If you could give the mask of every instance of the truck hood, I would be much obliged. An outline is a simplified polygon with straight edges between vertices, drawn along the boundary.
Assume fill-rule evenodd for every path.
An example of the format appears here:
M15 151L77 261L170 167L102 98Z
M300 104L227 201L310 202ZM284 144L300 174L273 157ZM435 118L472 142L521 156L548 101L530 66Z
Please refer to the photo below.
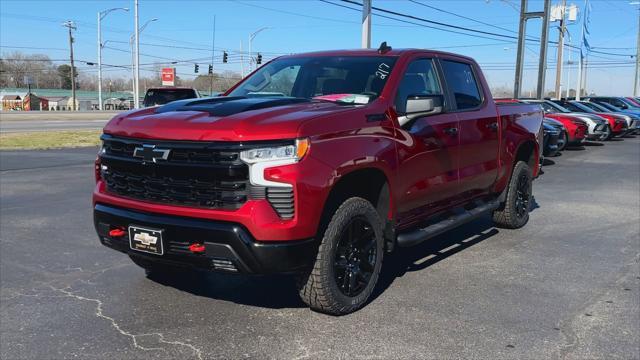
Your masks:
M234 97L220 97L204 99L193 99L173 102L163 106L132 111L120 114L112 119L104 128L105 133L124 137L196 141L245 141L287 139L308 135L299 133L300 126L303 122L322 117L353 111L357 106L344 105L293 98L256 98Z

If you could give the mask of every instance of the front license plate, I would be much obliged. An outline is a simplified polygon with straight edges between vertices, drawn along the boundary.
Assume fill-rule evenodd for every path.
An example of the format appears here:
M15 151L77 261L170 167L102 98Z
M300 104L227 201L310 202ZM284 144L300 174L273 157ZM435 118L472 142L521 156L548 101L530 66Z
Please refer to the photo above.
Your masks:
M159 255L163 255L162 230L158 229L152 229L135 226L130 226L128 230L129 232L129 236L130 248L134 250Z

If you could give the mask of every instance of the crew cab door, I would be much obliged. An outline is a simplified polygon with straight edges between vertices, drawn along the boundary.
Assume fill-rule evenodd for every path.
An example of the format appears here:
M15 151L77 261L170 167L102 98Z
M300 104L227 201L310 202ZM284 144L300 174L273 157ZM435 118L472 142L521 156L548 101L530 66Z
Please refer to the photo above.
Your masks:
M459 142L457 114L446 112L447 104L437 66L434 60L429 58L418 58L411 61L405 70L397 90L395 100L395 108L398 115L398 155L399 167L397 179L398 186L397 217L399 224L408 224L422 219L445 207L457 193L458 171L457 155ZM436 113L408 119L407 114L407 98L417 96L433 97L442 99L442 110Z
M458 200L466 200L475 196L485 194L491 190L498 176L498 161L500 145L500 130L496 107L488 94L489 89L482 89L484 83L479 71L472 64L455 60L441 59L440 61L452 109L457 116L459 131L459 175Z

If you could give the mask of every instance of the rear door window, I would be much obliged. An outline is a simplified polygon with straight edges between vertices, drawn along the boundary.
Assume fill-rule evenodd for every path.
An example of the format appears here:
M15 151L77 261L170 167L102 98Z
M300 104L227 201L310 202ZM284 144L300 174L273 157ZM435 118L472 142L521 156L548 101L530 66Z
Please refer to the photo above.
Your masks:
M473 109L479 107L482 103L482 97L472 68L469 64L446 60L442 61L442 66L447 85L453 95L458 110Z

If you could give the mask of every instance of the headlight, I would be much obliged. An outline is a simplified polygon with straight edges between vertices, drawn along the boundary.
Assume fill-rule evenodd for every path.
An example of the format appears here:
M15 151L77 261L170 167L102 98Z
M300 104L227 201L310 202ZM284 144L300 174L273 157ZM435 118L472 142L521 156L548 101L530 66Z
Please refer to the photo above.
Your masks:
M249 164L263 162L287 160L291 160L292 162L296 162L303 158L307 152L310 144L308 139L297 139L294 144L274 147L256 148L243 151L240 154L241 160Z

